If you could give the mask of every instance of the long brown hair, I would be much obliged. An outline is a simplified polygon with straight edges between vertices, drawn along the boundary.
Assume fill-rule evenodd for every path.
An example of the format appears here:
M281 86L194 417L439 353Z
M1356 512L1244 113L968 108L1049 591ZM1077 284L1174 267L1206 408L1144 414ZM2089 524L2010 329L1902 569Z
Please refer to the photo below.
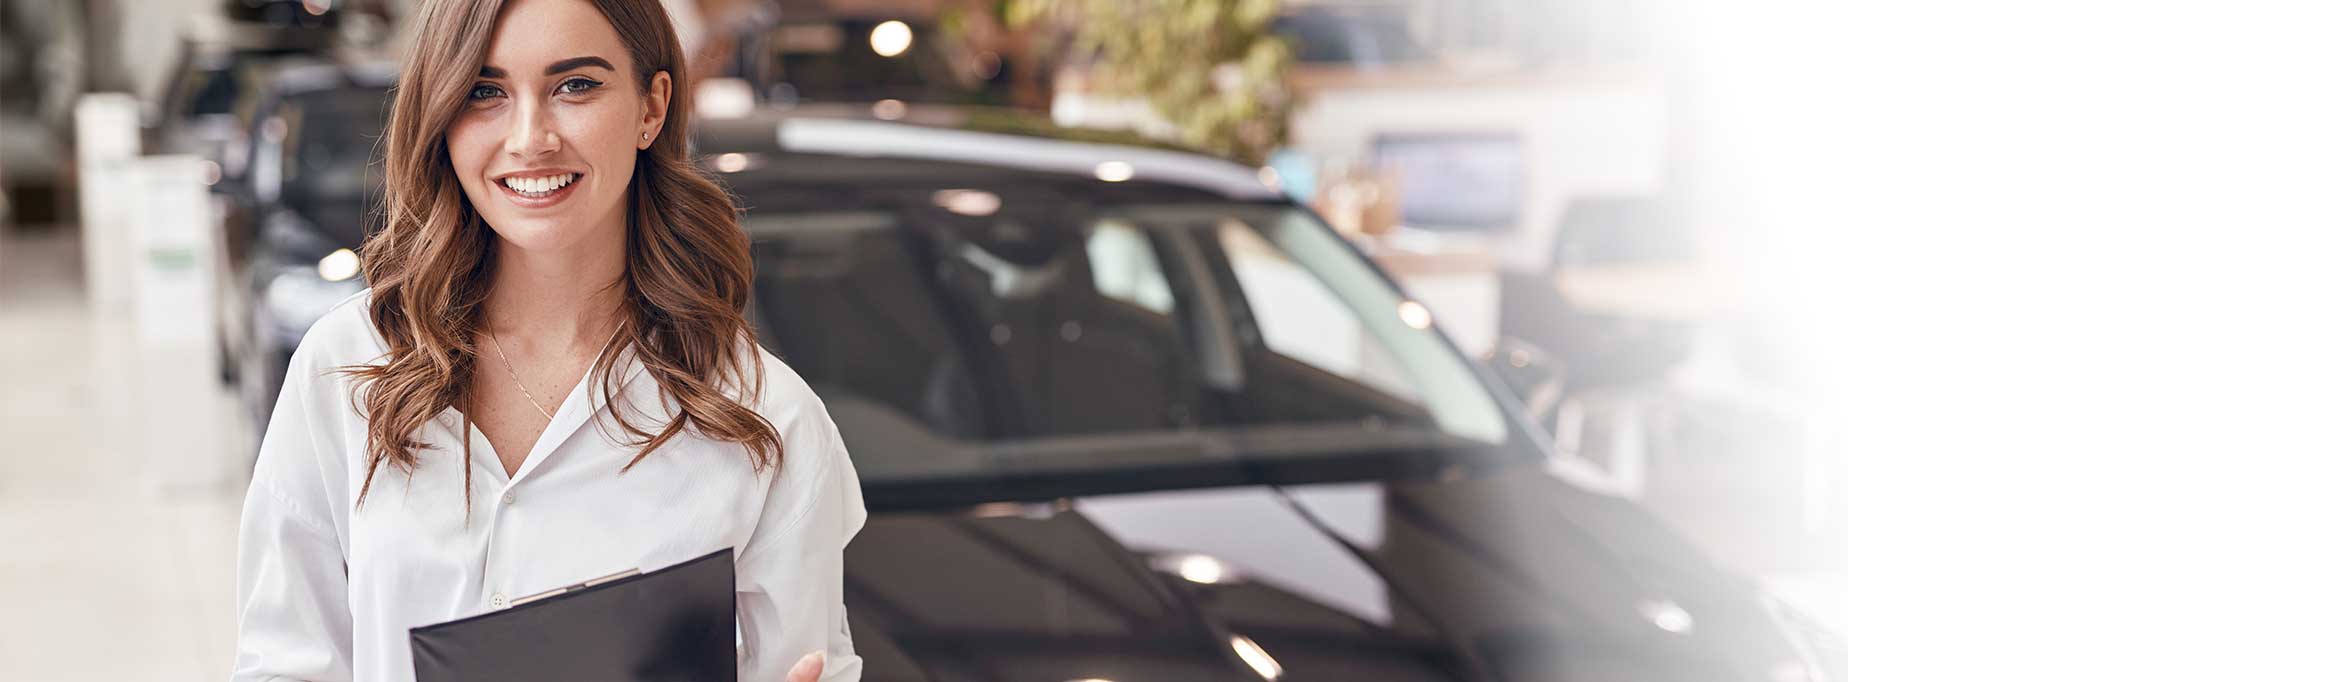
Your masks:
M468 202L454 172L445 139L488 52L501 0L426 0L417 14L421 22L394 90L385 141L385 226L363 245L363 270L373 290L366 314L390 350L380 362L343 368L356 378L353 398L368 419L367 472L357 502L363 504L376 472L385 464L412 474L424 445L411 436L443 410L459 404L477 366L482 317L495 263L495 234ZM716 441L743 444L757 471L781 464L783 446L774 425L745 404L757 398L765 381L752 333L742 313L752 287L753 265L737 211L724 190L687 159L686 131L690 113L682 50L659 0L592 0L619 35L632 61L639 94L649 93L654 73L667 70L673 83L666 122L649 147L638 153L628 196L621 343L608 344L591 366L609 408L623 378L610 370L624 348L633 345L647 375L678 412L653 429L613 414L639 450L622 472L686 429ZM470 513L471 465L460 462L467 472L466 504Z

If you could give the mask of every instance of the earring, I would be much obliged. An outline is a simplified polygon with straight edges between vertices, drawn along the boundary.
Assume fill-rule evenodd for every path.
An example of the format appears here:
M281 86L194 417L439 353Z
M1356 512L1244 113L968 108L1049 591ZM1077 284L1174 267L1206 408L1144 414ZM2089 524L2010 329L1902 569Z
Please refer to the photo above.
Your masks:
M649 141L651 137L650 131L641 133L641 138Z

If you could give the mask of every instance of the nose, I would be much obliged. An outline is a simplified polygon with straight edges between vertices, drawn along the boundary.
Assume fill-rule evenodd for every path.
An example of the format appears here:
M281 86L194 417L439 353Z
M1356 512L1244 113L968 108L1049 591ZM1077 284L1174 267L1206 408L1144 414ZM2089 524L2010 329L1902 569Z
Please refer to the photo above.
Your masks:
M519 98L518 107L510 129L504 143L504 150L511 157L517 159L528 159L552 153L560 147L561 142L549 118L548 108L526 98Z

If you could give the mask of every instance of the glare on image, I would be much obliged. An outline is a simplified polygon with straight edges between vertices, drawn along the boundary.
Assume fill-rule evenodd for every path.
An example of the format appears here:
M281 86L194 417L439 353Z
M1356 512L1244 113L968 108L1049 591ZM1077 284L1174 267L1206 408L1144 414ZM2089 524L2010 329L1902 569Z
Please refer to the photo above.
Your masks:
M1427 329L1430 325L1432 320L1430 311L1419 302L1409 300L1399 303L1398 308L1399 318L1407 325L1415 329Z
M965 189L950 189L936 192L933 196L933 203L953 213L974 217L992 215L1001 208L1001 197L988 191Z
M1265 680L1271 681L1277 679L1283 672L1283 668L1270 654L1248 637L1241 635L1234 635L1231 639L1231 645L1237 655Z
M1180 576L1189 581L1202 584L1216 584L1226 577L1225 565L1217 559L1204 555L1190 555L1179 561L1177 571Z
M1641 611L1651 622L1662 630L1677 634L1688 634L1692 630L1694 623L1693 618L1688 611L1669 601L1652 601L1641 604Z
M1131 179L1134 175L1134 168L1128 163L1117 161L1110 161L1099 164L1095 170L1096 178L1106 182L1121 182Z

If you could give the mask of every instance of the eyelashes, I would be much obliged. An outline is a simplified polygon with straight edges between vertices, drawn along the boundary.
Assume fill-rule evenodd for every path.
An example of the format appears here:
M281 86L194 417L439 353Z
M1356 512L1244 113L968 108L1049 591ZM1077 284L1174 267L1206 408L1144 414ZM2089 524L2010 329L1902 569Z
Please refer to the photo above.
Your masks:
M556 87L555 94L562 95L577 95L591 92L603 86L603 82L585 77L574 77L565 80ZM505 91L495 84L485 83L476 83L466 96L469 102L479 102L506 96Z
M592 91L604 84L600 82L586 77L575 77L560 83L555 91L559 94L579 94Z

